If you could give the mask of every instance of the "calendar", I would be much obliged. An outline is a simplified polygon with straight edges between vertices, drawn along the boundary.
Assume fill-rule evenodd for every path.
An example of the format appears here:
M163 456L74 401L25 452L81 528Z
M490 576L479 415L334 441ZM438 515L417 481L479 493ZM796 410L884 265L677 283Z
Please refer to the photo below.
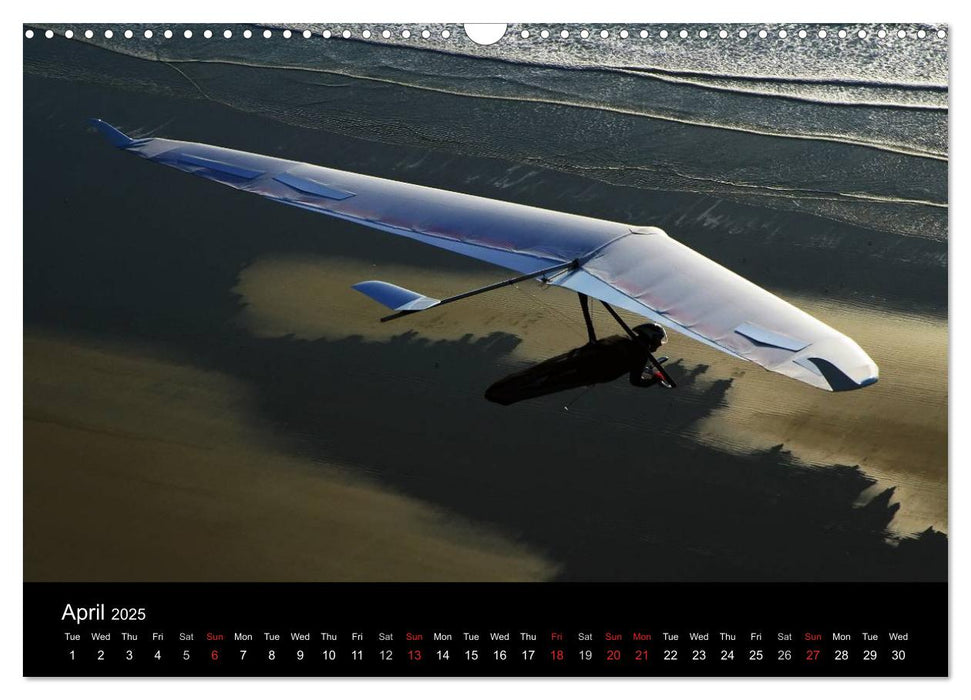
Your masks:
M345 22L322 16L307 22L40 22L23 24L23 333L24 675L31 677L941 677L948 668L949 88L949 24L881 22Z

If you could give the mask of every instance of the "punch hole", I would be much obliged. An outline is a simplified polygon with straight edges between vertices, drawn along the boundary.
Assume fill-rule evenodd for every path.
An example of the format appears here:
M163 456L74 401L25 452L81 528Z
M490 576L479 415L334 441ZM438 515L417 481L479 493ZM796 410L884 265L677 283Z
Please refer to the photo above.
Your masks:
M464 25L464 29L467 36L474 42L480 45L491 45L496 43L505 35L508 25L495 23L470 23ZM442 34L443 38L448 38L447 30L443 30ZM549 37L549 32L543 29L544 38Z

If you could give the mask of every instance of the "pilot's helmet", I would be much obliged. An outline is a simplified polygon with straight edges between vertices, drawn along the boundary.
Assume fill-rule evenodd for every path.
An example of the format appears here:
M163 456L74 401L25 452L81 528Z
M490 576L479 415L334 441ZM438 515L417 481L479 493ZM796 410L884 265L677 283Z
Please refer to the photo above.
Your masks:
M652 352L667 342L667 337L665 331L660 325L653 323L645 323L637 326L633 328L634 332L647 343Z

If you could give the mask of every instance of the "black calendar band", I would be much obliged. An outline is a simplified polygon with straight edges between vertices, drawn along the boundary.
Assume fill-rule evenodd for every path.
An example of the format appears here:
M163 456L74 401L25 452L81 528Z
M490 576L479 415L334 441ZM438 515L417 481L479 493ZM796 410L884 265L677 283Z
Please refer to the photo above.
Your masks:
M943 583L608 583L482 584L69 583L25 583L25 675L32 676L758 676L947 676L947 586Z

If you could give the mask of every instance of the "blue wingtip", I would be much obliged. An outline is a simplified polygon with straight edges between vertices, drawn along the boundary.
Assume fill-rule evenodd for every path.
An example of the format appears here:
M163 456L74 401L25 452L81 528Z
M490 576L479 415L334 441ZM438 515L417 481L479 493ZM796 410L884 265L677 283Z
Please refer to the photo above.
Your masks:
M135 140L129 137L115 127L100 119L94 118L87 120L114 146L121 148L127 148L133 144Z

